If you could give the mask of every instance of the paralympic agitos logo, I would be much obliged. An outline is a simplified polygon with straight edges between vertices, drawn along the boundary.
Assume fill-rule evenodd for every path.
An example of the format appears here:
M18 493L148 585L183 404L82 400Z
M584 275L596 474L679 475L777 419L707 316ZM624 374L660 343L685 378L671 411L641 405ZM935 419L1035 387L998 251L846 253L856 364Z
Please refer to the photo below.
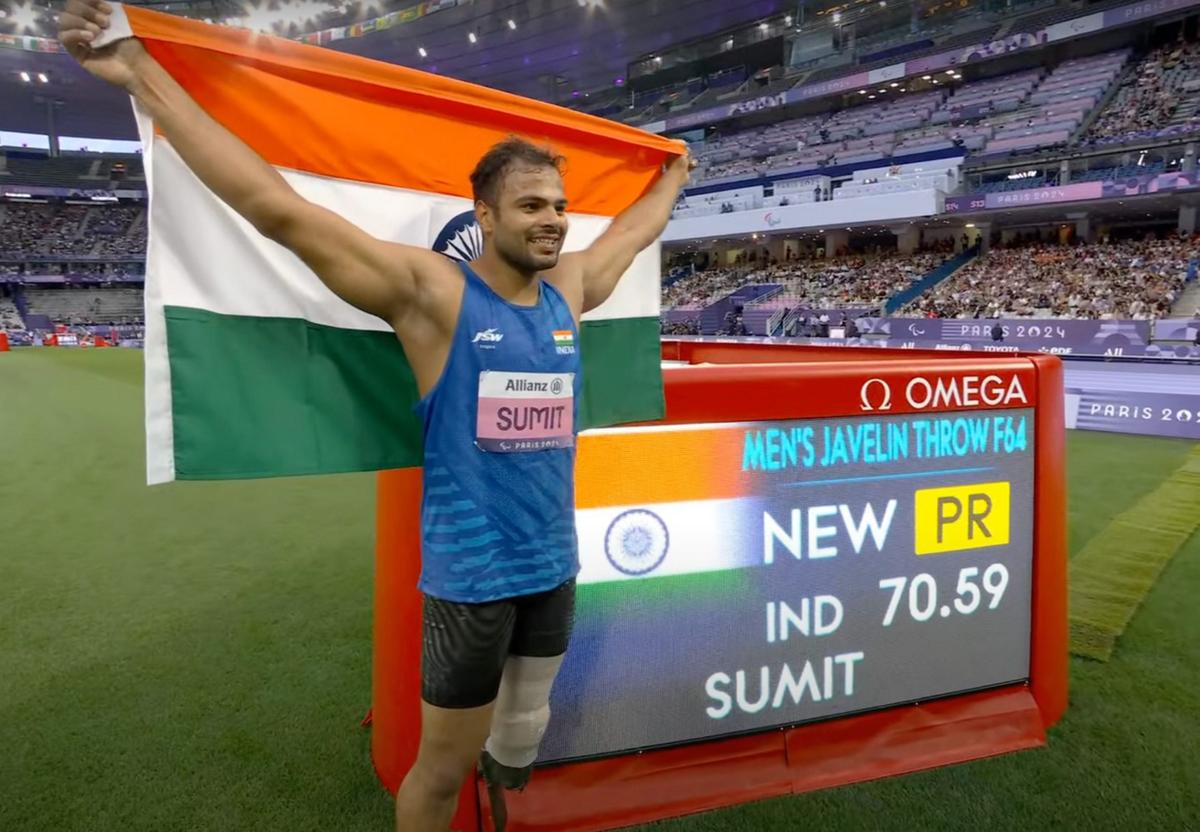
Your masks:
M940 376L932 378L914 377L904 385L903 396L908 408L913 410L970 408L1011 406L1015 404L1028 405L1029 401L1019 376L989 375ZM880 378L872 378L865 381L860 388L860 409L864 412L885 412L893 409L893 388L890 381Z

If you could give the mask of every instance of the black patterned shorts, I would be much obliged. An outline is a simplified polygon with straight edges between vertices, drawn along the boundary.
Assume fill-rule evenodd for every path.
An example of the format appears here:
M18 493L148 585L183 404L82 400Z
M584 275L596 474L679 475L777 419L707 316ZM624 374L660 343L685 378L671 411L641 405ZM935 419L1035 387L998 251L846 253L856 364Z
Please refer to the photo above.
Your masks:
M572 579L547 592L479 604L451 602L425 595L423 601L422 699L435 707L457 709L479 707L491 703L497 696L505 663L509 655L536 657L555 657L566 653L574 621L575 583Z

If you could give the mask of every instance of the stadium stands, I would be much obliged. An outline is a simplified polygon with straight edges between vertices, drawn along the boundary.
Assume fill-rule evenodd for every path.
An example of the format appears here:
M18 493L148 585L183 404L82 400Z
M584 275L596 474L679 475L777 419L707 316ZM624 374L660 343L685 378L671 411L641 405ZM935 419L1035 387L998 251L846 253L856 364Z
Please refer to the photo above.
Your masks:
M982 149L981 155L1040 149L1066 144L1117 77L1128 56L1124 50L1083 59L1065 62L1038 83L1032 84L1026 92L1012 88L996 99L973 99L974 106L991 106L994 110L1015 105L1013 112L985 119L993 133Z
M109 288L98 284L142 273L146 241L146 210L142 204L109 204L33 203L0 203L0 277L28 282L23 291L28 321L40 321L43 329L50 323L74 324L93 323L132 323L142 321L142 291L140 287ZM18 333L26 328L14 302L14 298L0 298L0 329ZM60 282L54 289L45 284L49 279Z
M957 165L931 163L914 170L857 170L850 181L844 183L833 192L834 199L849 199L886 193L899 193L933 189L947 193L957 187Z
M840 50L812 60L762 67L743 84L697 95L694 90L705 85L703 76L635 94L627 93L621 105L598 107L595 99L579 108L600 115L611 115L635 124L719 103L781 93L795 87L818 84L855 72L881 69L902 60L911 61L961 48L980 47L978 54L997 54L988 48L993 42L1023 34L1029 39L1054 24L1130 4L1128 0L1108 0L1087 4L1086 12L1076 3L1035 1L1026 3L1005 3L1003 9L970 4L942 4L915 29L907 15L891 19L891 26L881 20L874 26L868 27L856 38L854 49ZM890 13L886 3L881 3L879 15ZM976 60L975 53L964 60Z
M818 97L791 103L765 116L750 106L741 118L717 122L692 148L700 168L672 216L678 219L911 192L996 193L1072 183L1116 181L1184 170L1182 144L1146 157L1098 146L1200 128L1200 46L1163 34L1150 37L1096 38L1087 46L1027 38L1002 59L1012 35L1037 32L1081 14L1077 4L1038 4L952 14L911 28L907 18L801 66L699 63L686 79L648 90L622 86L572 101L580 110L625 120L654 119L887 67L874 81L847 89L832 84L823 106ZM989 315L1154 316L1177 295L1182 253L1164 274L1144 265L1145 257L1161 267L1163 244L1115 243L1103 247L996 249L919 298L908 308L942 316ZM761 269L711 268L674 282L663 293L664 309L700 311L748 284L781 284L769 297L746 303L756 311L803 307L877 306L945 259L941 254L891 254L790 262ZM145 254L147 213L139 204L99 205L0 203L0 273L107 277L131 266L116 262ZM79 154L47 159L16 151L0 158L0 183L103 188L120 179L145 182L141 157ZM124 296L97 289L67 290L30 288L31 306L52 318L122 320L141 313ZM961 55L929 74L889 75L896 61L910 61L961 47ZM794 223L803 210L768 215L769 234L783 234ZM855 214L844 225L865 225L872 202L828 207ZM1116 268L1135 282L1098 287ZM1120 0L1104 0L1086 7L1099 12L1122 4ZM1191 24L1176 31L1196 35Z
M105 188L113 182L128 182L144 187L145 181L142 158L137 156L101 157L93 155L75 155L55 157L32 156L14 153L4 154L5 163L0 166L0 186L13 185L73 188Z
M879 154L867 153L854 159L860 165L849 178L837 185L827 176L810 176L776 181L771 186L772 194L767 197L765 185L745 185L728 190L681 197L672 216L676 219L826 201L830 199L852 199L890 193L933 190L949 193L958 187L960 159L954 157L904 165L884 163L876 167L869 166Z
M1161 160L1147 164L1139 165L1126 165L1093 169L1072 174L1071 182L1104 181L1117 181L1132 177L1150 175L1164 172L1166 165Z
M1099 115L1088 131L1087 142L1099 144L1123 141L1133 137L1150 135L1172 128L1190 128L1200 125L1197 109L1200 98L1200 44L1178 42L1155 48L1130 69L1113 99Z
M0 332L6 331L11 332L21 331L25 329L24 323L14 302L8 298L0 297Z
M841 257L798 259L757 268L743 266L713 268L679 280L663 291L663 307L678 310L699 310L741 286L753 284L779 284L779 291L753 304L763 309L865 307L878 307L890 296L931 270L947 258L944 253L920 253L912 255L891 254L851 255Z
M1191 240L1172 239L1156 241L1127 241L1092 245L1062 246L1039 243L994 250L973 262L913 302L908 311L944 318L1046 317L1105 319L1109 318L1146 319L1167 315L1184 288L1189 263L1200 253L1200 245Z
M17 257L27 255L85 255L94 244L91 239L83 235L83 228L88 217L88 206L74 205L57 206L46 204L17 204L8 206L0 232L0 253L6 257Z
M144 206L138 204L120 205L95 205L24 203L9 203L0 217L0 257L10 259L43 255L59 257L79 256L83 257L139 255L144 254L146 238Z
M964 47L979 43L987 43L1001 26L996 19L985 15L981 15L974 9L974 23L965 25L964 30L938 40L932 45L904 55L905 60L912 60L959 47ZM846 65L834 65L814 72L804 79L803 83L812 83L835 78L846 73ZM887 57L858 65L855 69L868 70L881 68L895 61L895 57Z
M1117 50L1090 57L1066 61L1047 74L1035 68L963 85L955 89L904 94L897 98L848 108L829 114L787 120L762 128L739 132L707 141L693 147L700 169L696 182L714 183L734 178L870 161L960 147L967 153L988 156L1041 149L1067 144L1117 78L1128 58L1128 50ZM873 97L877 94L865 89L861 92Z
M1012 179L1007 179L985 183L976 190L980 193L989 193L1004 192L1031 188L1042 187L1048 184L1052 184L1045 176L1039 175L1031 177ZM1105 171L1098 171L1095 173L1099 174L1112 169L1105 169Z
M698 320L694 319L677 321L669 321L663 320L660 324L660 332L664 335L700 335L700 329Z
M814 308L879 307L890 295L905 288L946 259L944 254L923 253L911 255L892 254L860 255L792 262L774 267L766 277L769 281L783 284L782 291L757 304L765 308L805 307Z
M755 273L743 268L716 268L696 273L688 277L682 278L663 291L662 307L680 310L699 310L715 300L742 285L756 282Z
M143 293L140 288L122 287L117 288L75 287L54 288L26 287L25 294L29 315L44 315L53 322L72 325L87 324L129 324L142 322L143 317Z

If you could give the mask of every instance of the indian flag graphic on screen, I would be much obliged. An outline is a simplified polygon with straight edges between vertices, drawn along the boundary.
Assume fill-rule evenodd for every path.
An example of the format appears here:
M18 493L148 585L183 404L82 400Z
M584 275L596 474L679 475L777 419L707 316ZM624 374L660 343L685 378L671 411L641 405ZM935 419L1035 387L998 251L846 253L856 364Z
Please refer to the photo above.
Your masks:
M729 547L725 541L762 538L760 511L750 478L741 473L745 424L656 426L590 430L580 435L576 478L577 530L581 568L579 585L717 572L761 565L763 552L753 546Z
M261 236L200 183L143 112L138 114L150 195L146 294L146 416L148 480L222 479L385 469L421 464L421 430L412 408L418 397L413 375L390 325L341 301L292 253ZM265 159L305 198L334 211L380 239L432 248L454 259L471 259L479 254L483 238L474 220L469 173L487 149L513 133L552 147L568 159L564 185L573 206L564 251L584 249L658 178L664 161L680 152L680 144L617 123L463 82L308 45L125 6L117 8L105 41L135 35L207 112ZM658 331L660 254L656 244L639 255L607 302L584 317L579 335L583 371L579 420L582 427L658 418L663 412ZM577 349L570 333L552 333L559 350Z

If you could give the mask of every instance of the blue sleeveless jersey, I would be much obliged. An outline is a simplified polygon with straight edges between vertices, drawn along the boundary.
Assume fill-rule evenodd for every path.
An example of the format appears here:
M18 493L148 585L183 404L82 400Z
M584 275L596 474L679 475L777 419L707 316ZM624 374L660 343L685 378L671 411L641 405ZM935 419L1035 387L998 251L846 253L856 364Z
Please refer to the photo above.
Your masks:
M422 567L419 589L432 596L456 602L479 603L550 590L578 574L578 560L574 513L574 448L581 379L576 326L564 297L543 280L535 307L511 304L495 293L466 263L460 263L466 281L461 310L444 371L433 389L415 406L424 428L424 488L421 513Z

